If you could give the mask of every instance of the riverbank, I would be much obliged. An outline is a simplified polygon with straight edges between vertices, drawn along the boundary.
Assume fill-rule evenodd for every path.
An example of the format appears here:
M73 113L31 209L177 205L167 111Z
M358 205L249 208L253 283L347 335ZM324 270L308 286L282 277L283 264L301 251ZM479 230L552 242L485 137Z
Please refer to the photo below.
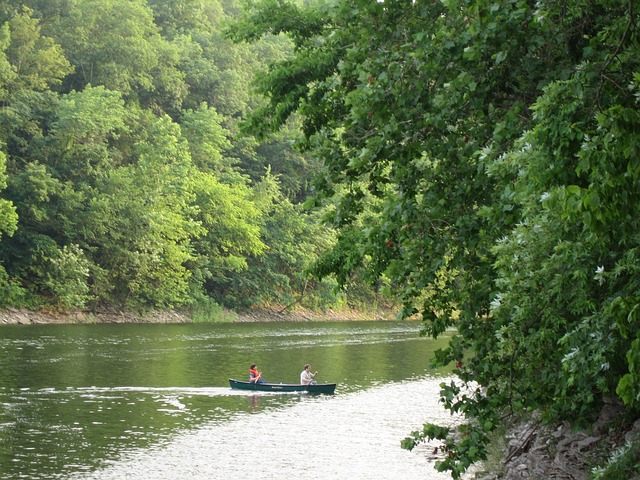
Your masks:
M609 397L603 406L597 420L586 429L573 429L567 422L553 426L543 424L536 413L510 426L506 431L495 438L491 447L490 459L485 466L485 470L476 474L476 480L514 480L527 479L590 480L594 478L612 480L639 480L638 460L640 456L640 420L625 419L623 403L616 397ZM620 463L615 467L608 463L612 456L617 457ZM604 469L608 467L609 471L605 474ZM620 460L624 455L628 460Z
M164 324L179 323L190 323L196 321L188 313L174 310L158 310L142 313L136 313L119 310L95 311L76 310L63 312L42 310L38 311L33 311L26 309L7 308L0 310L0 325L59 324L89 324L112 323L160 323ZM292 321L297 322L320 321L332 321L395 320L395 311L381 311L374 314L352 310L317 312L308 310L292 309L286 309L279 306L269 306L262 308L240 313L226 310L222 310L217 317L207 321L216 322L257 322Z

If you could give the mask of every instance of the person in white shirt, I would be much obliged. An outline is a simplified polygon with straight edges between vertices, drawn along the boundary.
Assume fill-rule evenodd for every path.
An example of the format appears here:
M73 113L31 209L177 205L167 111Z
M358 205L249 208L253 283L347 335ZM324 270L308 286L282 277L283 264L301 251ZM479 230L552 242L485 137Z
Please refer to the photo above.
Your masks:
M317 370L315 373L311 373L310 368L311 370L311 366L310 364L306 364L303 370L300 375L300 383L304 385L316 384L317 382L313 380L317 375L318 374Z

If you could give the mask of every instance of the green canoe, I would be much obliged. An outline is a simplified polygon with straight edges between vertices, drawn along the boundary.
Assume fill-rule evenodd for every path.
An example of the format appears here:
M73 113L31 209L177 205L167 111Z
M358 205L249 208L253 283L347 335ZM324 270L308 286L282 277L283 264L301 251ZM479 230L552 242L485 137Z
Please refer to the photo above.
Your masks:
M325 394L333 394L337 384L314 384L310 385L277 383L250 383L252 382L229 379L230 385L232 389L274 392L303 392Z

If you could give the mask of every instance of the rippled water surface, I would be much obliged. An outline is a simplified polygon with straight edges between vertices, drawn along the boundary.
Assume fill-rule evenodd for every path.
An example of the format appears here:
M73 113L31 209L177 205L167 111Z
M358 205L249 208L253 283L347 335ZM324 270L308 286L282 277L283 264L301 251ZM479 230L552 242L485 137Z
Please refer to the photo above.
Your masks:
M437 402L438 386L450 372L430 370L429 361L435 349L445 346L447 338L436 341L418 337L419 324L387 322L325 322L319 323L203 324L171 325L7 326L0 327L0 479L222 479L231 478L432 479L449 478L434 471L430 447L424 446L410 452L400 449L400 440L426 422L449 423L453 421ZM338 384L334 396L233 391L228 387L228 378L246 379L249 365L255 362L268 381L296 383L305 362L320 372L318 381Z

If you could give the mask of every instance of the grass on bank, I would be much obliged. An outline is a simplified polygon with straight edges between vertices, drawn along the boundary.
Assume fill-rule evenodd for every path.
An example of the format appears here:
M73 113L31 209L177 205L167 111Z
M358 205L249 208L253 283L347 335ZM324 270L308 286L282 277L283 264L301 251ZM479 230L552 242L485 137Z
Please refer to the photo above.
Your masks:
M200 302L190 310L190 320L195 323L230 323L236 320L238 316L235 312L226 309L214 301L212 300Z

